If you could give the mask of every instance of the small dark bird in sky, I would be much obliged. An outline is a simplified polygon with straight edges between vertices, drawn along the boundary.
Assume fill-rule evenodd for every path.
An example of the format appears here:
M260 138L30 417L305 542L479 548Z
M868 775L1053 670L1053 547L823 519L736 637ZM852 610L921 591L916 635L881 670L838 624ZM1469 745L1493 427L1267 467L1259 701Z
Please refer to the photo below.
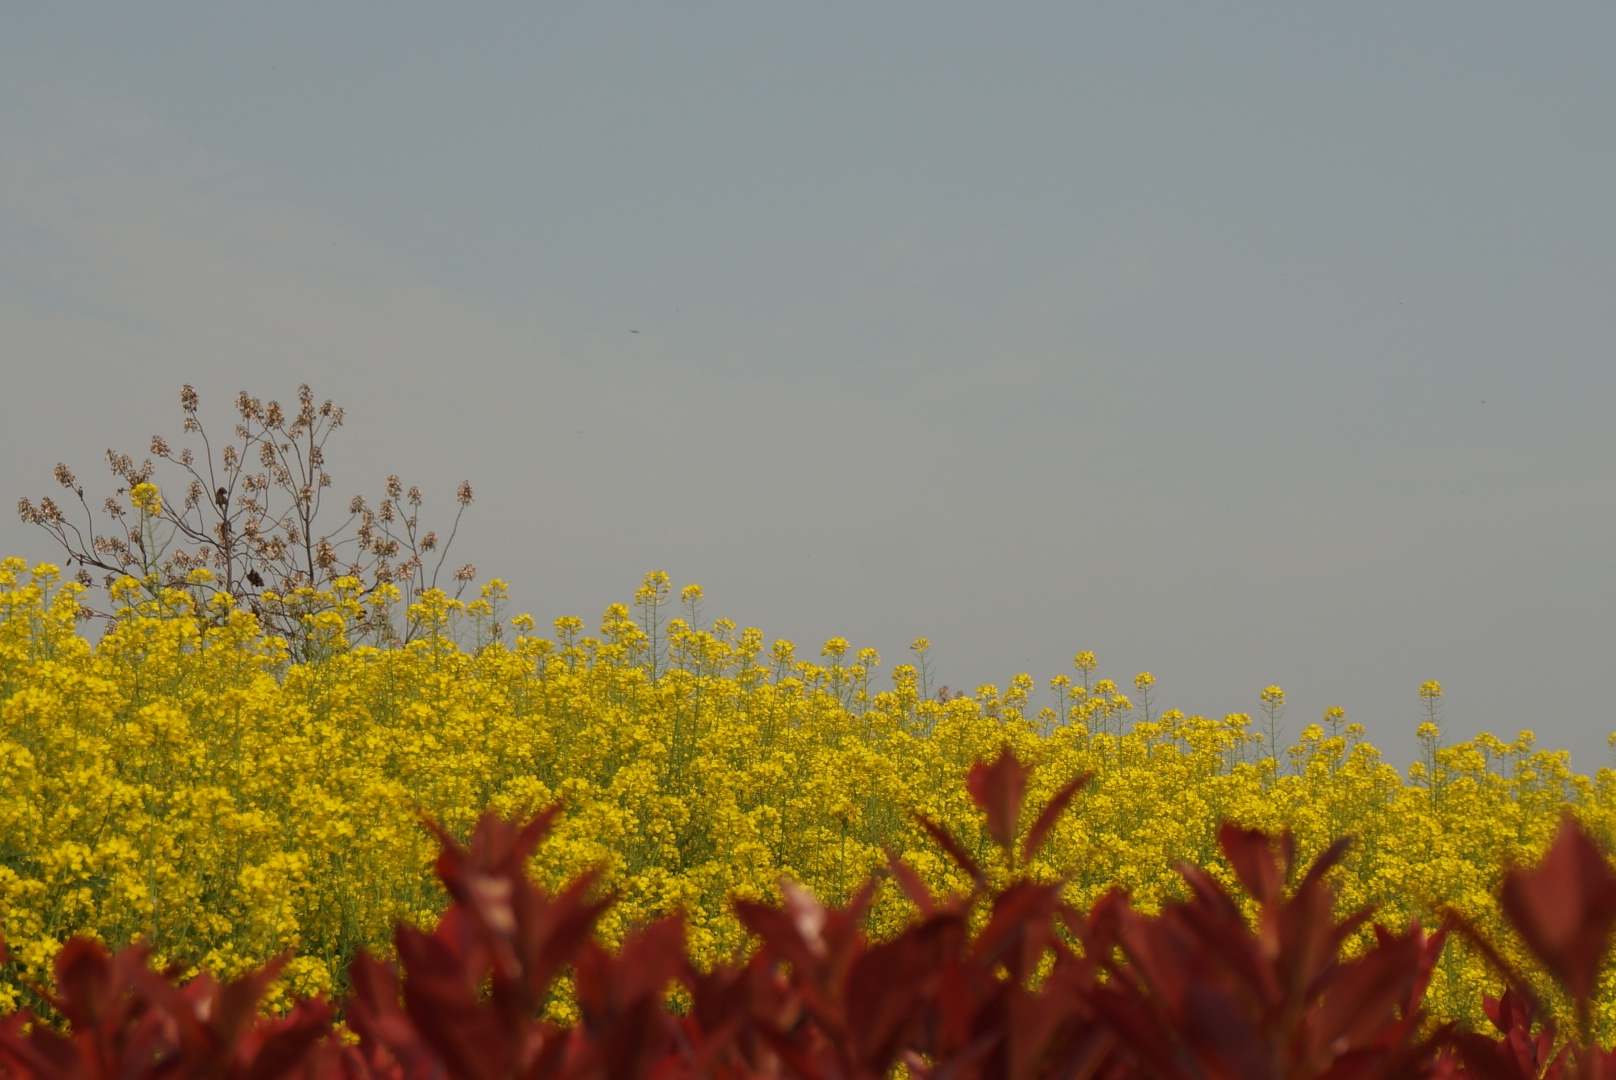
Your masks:
M632 329L631 328L630 333L637 334L641 333L640 332L640 331L636 329Z
M216 504L222 508L228 505L228 490L222 486L217 489L216 496Z
M255 587L262 587L263 580L260 574L255 570L250 570L246 576L246 580Z

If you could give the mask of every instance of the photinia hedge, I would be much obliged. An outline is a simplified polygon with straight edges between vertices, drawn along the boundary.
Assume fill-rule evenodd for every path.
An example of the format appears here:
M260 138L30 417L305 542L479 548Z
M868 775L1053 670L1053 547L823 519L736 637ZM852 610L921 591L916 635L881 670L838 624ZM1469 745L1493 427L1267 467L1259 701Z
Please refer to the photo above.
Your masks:
M1224 825L1219 840L1249 904L1197 867L1183 867L1189 897L1147 917L1117 891L1083 912L1062 901L1062 885L1015 877L1000 888L943 828L921 822L976 884L963 896L937 897L898 859L889 868L919 914L897 937L875 942L861 928L876 885L868 881L845 906L830 909L788 883L782 907L736 900L736 914L756 938L749 957L702 972L688 961L683 920L672 916L639 929L614 951L597 944L591 929L611 904L588 875L554 896L529 879L525 866L557 816L554 808L523 824L484 816L465 848L441 828L437 871L453 903L433 931L397 927L398 967L361 954L350 972L351 995L340 1005L306 1000L274 1019L257 1011L278 964L229 982L153 971L140 945L110 955L95 941L73 940L56 957L51 1023L23 1011L0 1021L0 1071L19 1080L674 1080L688 1077L880 1080L903 1074L933 1080L1082 1080L1123 1077L1371 1080L1432 1077L1539 1078L1615 1076L1612 1055L1589 1038L1594 983L1616 920L1616 871L1569 817L1542 863L1507 875L1500 900L1520 938L1578 1010L1579 1031L1557 1033L1526 980L1458 915L1438 930L1375 928L1375 945L1350 957L1341 946L1371 915L1338 916L1326 873L1347 848L1344 840L1301 869L1291 839ZM1493 959L1511 989L1488 1005L1491 1035L1430 1023L1420 1000L1448 935L1464 934ZM1011 868L1030 861L1082 781L1059 791L1016 845L1028 772L1008 752L971 770L967 787ZM581 1020L564 1028L542 1019L560 978L569 977Z

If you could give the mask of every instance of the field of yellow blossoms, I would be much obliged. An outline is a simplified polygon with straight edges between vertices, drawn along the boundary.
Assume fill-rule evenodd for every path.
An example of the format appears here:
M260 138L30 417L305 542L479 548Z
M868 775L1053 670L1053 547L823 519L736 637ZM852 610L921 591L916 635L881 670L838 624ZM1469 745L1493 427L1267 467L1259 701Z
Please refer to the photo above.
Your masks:
M367 621L356 581L277 600L303 615L306 638L291 649L223 595L200 609L187 592L115 587L121 618L97 643L76 628L76 586L53 567L0 563L0 917L11 960L0 971L0 1011L20 1002L68 935L150 942L160 957L230 973L293 951L281 993L327 991L360 946L385 953L395 918L430 923L446 903L429 870L436 845L418 821L427 814L462 834L485 808L521 813L564 799L568 813L534 870L554 883L603 862L620 897L607 936L679 906L688 911L698 963L745 946L725 896L775 896L783 874L836 902L895 850L943 889L953 867L912 820L918 810L968 839L985 836L961 780L969 763L1008 744L1036 769L1031 806L1079 773L1093 773L1034 872L1069 879L1072 898L1083 905L1120 885L1149 907L1176 893L1178 860L1221 866L1213 835L1220 820L1295 832L1305 858L1342 833L1359 839L1336 878L1343 906L1377 903L1386 922L1434 921L1447 904L1506 941L1493 896L1503 865L1540 854L1566 805L1607 841L1616 833L1616 774L1573 775L1565 755L1534 749L1530 736L1442 745L1435 682L1420 690L1434 723L1421 729L1426 758L1401 775L1334 709L1290 746L1276 745L1267 716L1207 718L1156 708L1149 674L1116 685L1083 653L1073 671L1041 686L1027 675L940 702L921 640L910 659L878 676L878 657L835 638L809 655L723 620L703 622L699 588L674 596L665 575L651 574L630 604L610 606L596 630L564 617L544 636L526 616L505 619L503 585L494 580L469 604L429 591L407 614L420 631L407 645L378 649L354 632ZM1450 944L1427 1001L1436 1015L1478 1020L1481 994L1501 985L1471 950ZM873 909L874 930L899 926L909 910L894 889ZM1604 1037L1616 1036L1616 993L1605 993ZM1261 701L1276 716L1284 693L1271 686Z

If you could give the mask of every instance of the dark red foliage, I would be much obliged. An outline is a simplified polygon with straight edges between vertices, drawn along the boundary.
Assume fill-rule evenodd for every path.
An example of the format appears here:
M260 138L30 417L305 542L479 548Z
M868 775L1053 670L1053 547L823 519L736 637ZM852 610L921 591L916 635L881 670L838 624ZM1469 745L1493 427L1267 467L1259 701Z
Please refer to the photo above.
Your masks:
M1535 1036L1532 1031L1535 1010L1528 1001L1507 989L1502 999L1486 998L1484 1004L1489 1018L1502 1037L1495 1039L1480 1033L1463 1032L1452 1035L1454 1047L1471 1075L1490 1080L1558 1080L1564 1075L1570 1046L1565 1046L1556 1051L1552 1024L1543 1025Z
M967 789L972 799L986 816L989 834L1003 850L1012 849L1027 786L1028 774L1007 745L992 765L978 761L967 773Z
M280 1019L258 1013L278 963L228 983L155 972L138 945L110 956L94 942L71 941L56 959L54 1009L62 1031L23 1012L0 1022L0 1073L18 1080L369 1080L887 1080L899 1066L923 1080L1423 1080L1553 1080L1613 1076L1611 1053L1587 1044L1588 1006L1616 918L1616 876L1595 844L1569 820L1541 866L1508 874L1501 899L1521 938L1580 1006L1581 1041L1561 1041L1517 972L1503 971L1514 988L1486 1006L1499 1035L1427 1029L1419 1004L1448 931L1374 929L1374 945L1348 960L1341 948L1370 918L1366 911L1338 920L1326 874L1347 848L1338 842L1298 876L1293 840L1224 825L1219 842L1257 917L1203 868L1181 867L1191 897L1150 918L1115 893L1084 913L1063 902L1063 884L1019 879L997 890L961 843L933 823L921 823L975 883L969 895L938 898L897 858L889 872L919 913L896 939L872 942L861 929L877 883L868 881L847 905L831 909L788 882L781 907L737 900L734 910L756 941L749 957L701 973L686 960L684 922L675 915L634 931L617 950L598 945L592 931L611 903L592 874L554 895L532 883L524 869L558 813L553 809L524 824L485 816L464 848L440 828L438 873L453 903L432 933L400 925L395 936L400 968L363 955L351 967L344 1017L357 1041L333 1034L331 1006L303 1001ZM973 768L966 782L1009 869L1030 862L1082 785L1080 777L1057 791L1015 848L1030 776L1009 751ZM580 1022L566 1029L543 1020L561 976L569 975ZM1470 925L1454 923L1496 957Z
M1598 973L1609 950L1612 928L1616 921L1616 873L1592 839L1568 816L1563 819L1555 841L1538 866L1529 870L1517 868L1506 874L1501 891L1501 903L1513 926L1552 977L1562 984L1575 999L1585 1002L1591 999Z
M1219 838L1227 859L1260 908L1255 930L1250 927L1233 898L1203 869L1181 868L1194 896L1150 919L1139 914L1118 893L1105 898L1093 911L1084 941L1092 955L1105 957L1109 979L1089 994L1098 1014L1151 1075L1167 1078L1242 1077L1257 1080L1286 1077L1410 1078L1425 1075L1432 1047L1419 1037L1419 1002L1445 935L1425 935L1417 925L1401 936L1377 928L1377 945L1352 961L1340 959L1341 946L1368 916L1365 912L1338 923L1324 874L1346 848L1339 843L1320 855L1288 897L1283 887L1292 870L1293 844L1285 837L1277 847L1268 836L1225 824Z
M270 1020L258 1016L258 1004L282 965L278 962L231 982L220 983L205 973L180 987L172 978L151 970L145 949L133 945L110 957L97 942L78 938L66 944L53 964L57 993L48 1000L71 1028L65 1035L21 1012L0 1025L0 1061L8 1074L47 1080L121 1080L146 1077L203 1078L222 1080L276 1080L310 1068L315 1050L331 1031L331 1009L322 1001L301 1001L286 1017Z

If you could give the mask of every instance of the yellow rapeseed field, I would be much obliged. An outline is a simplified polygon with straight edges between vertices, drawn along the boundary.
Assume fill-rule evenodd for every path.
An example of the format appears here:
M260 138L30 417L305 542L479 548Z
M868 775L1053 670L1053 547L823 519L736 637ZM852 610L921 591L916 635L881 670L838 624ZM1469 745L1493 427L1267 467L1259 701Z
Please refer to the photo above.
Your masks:
M506 620L500 581L467 605L430 591L407 613L420 632L406 645L382 649L357 639L366 604L388 604L386 589L361 599L356 581L268 601L305 615L295 652L222 595L200 610L189 594L125 581L114 589L122 616L98 643L75 629L77 586L48 565L0 564L0 914L11 957L0 976L0 1010L20 1002L68 935L151 943L160 957L231 973L291 950L283 993L331 991L357 948L386 952L394 919L429 923L445 902L429 871L436 847L417 819L425 813L463 834L486 807L521 814L564 798L568 814L534 871L555 884L598 862L622 898L604 929L608 937L675 907L687 911L698 963L745 946L725 896L775 896L782 874L839 901L894 848L940 889L964 883L911 817L923 812L994 857L961 780L969 763L1008 744L1036 769L1030 806L1079 773L1094 774L1034 870L1070 879L1069 896L1084 906L1112 887L1128 888L1147 909L1175 894L1180 859L1221 868L1213 834L1221 819L1295 833L1306 858L1344 832L1359 839L1336 879L1345 906L1375 903L1393 925L1452 905L1505 942L1493 895L1503 864L1540 853L1566 805L1606 839L1613 836L1616 775L1574 776L1565 755L1534 749L1530 735L1442 746L1437 684L1424 686L1426 759L1401 775L1334 709L1286 748L1273 735L1284 692L1272 686L1260 696L1269 716L1208 718L1155 709L1151 676L1141 673L1124 694L1086 655L1041 690L1028 675L943 702L930 682L926 642L879 680L877 655L833 638L812 657L723 620L702 625L698 587L673 598L666 574L650 574L630 605L608 607L597 633L566 617L544 638L525 615ZM1498 981L1469 950L1450 946L1430 992L1435 1014L1473 1020ZM906 901L888 889L871 915L877 933L907 918ZM1607 994L1601 1029L1616 1036L1616 994Z

